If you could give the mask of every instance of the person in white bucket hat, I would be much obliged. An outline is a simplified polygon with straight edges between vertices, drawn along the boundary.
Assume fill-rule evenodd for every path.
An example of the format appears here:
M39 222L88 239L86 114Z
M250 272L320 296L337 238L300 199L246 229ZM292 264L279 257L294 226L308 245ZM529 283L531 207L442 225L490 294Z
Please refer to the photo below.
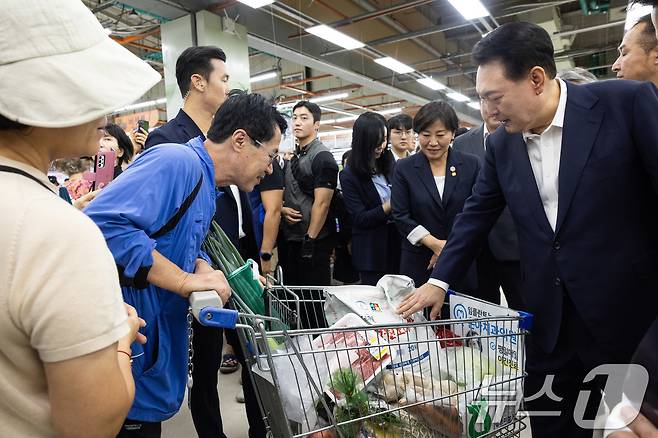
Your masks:
M90 219L58 197L46 174L50 162L54 159L96 154L106 113L135 101L160 80L160 74L109 38L93 15L79 0L3 0L0 18L0 185L4 204L0 218L0 386L0 437L68 436L113 436L117 433L134 398L130 347L133 341L146 342L138 330L143 323L133 308L123 303L115 263L98 228Z

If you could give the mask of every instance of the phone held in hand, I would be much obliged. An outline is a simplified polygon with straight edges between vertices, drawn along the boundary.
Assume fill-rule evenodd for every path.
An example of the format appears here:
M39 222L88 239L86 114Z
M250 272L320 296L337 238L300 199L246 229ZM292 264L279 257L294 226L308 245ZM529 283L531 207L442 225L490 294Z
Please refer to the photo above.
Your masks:
M138 132L142 132L148 134L150 125L149 121L145 120L138 120L137 124L138 126Z
M86 172L82 175L84 179L92 182L91 191L104 188L106 186L114 179L114 164L116 160L116 152L112 150L100 150L96 156L94 167L94 172Z

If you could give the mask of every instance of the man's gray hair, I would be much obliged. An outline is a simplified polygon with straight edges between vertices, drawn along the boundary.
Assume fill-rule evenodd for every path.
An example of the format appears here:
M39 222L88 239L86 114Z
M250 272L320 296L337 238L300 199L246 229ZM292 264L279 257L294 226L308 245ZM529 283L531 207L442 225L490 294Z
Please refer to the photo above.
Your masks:
M574 67L567 69L558 72L557 77L567 82L570 82L576 84L584 84L598 81L595 75L581 67Z

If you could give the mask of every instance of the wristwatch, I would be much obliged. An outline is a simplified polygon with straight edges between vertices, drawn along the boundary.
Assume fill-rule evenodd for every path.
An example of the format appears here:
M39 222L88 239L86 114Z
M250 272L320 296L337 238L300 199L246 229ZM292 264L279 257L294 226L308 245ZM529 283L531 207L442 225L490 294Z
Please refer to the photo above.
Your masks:
M261 260L266 261L264 262L270 261L272 257L272 253L264 252L260 252L260 256Z

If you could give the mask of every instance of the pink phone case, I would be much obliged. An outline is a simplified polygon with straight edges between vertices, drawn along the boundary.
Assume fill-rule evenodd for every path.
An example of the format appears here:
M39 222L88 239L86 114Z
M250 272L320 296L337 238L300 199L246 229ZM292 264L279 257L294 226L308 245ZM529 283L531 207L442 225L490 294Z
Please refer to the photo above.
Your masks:
M113 180L114 174L114 165L116 158L116 152L109 150L111 151L100 151L96 157L95 169L94 190L103 188Z

